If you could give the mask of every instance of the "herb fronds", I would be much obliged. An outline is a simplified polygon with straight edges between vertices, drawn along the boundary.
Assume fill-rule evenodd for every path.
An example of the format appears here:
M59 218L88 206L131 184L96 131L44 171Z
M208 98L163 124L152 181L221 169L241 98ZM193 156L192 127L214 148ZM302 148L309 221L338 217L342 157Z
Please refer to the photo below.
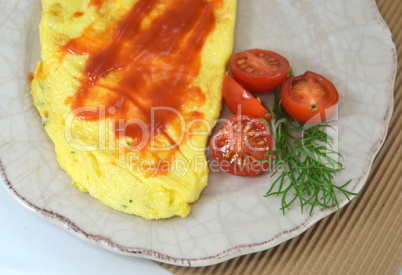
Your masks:
M300 123L291 118L282 107L279 97L279 91L275 91L275 104L273 112L274 117L270 122L273 137L275 141L275 149L267 153L272 154L272 160L269 161L272 167L277 168L270 177L277 177L264 197L277 196L281 196L281 210L285 213L295 201L299 201L302 213L305 207L310 207L310 214L317 205L323 209L336 207L339 211L339 203L337 195L342 194L350 201L350 196L359 195L344 189L352 181L350 180L341 186L333 184L334 175L344 169L342 165L343 157L340 153L336 152L333 148L334 139L325 131L332 127L328 125L318 124L309 125Z

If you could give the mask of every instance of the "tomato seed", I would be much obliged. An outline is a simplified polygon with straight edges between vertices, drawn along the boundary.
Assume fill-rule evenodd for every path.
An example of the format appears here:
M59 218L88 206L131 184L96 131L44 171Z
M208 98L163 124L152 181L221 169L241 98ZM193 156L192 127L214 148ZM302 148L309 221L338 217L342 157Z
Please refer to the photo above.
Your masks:
M237 164L240 168L242 164L241 158L239 156L237 159Z
M220 148L224 147L227 143L227 141L226 140L223 140L219 141L218 145L217 143L218 148Z
M246 59L239 59L237 62L238 65L241 65L246 62Z
M245 125L244 130L245 132L249 132L251 130L252 126L250 124L246 124L248 125Z

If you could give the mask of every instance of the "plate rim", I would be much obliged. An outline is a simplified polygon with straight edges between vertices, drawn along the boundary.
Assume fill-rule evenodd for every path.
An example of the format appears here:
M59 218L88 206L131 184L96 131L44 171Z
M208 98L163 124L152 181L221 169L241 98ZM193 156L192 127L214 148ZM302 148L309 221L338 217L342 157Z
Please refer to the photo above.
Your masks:
M135 247L128 247L116 243L106 236L90 234L76 224L71 220L58 213L39 207L20 194L14 187L12 182L8 178L5 166L0 155L0 180L12 196L22 205L36 215L47 220L87 242L104 248L110 251L125 255L139 257L178 266L199 267L217 264L245 254L253 253L266 250L274 247L303 233L313 225L319 221L335 212L337 209L327 209L318 211L313 215L306 218L302 223L291 229L283 231L275 236L266 241L244 245L236 245L224 250L219 253L212 256L197 258L183 258L173 257L163 253L150 249ZM364 166L363 173L355 182L351 192L358 192L362 190L366 182L377 155L381 149L387 137L390 122L393 114L394 106L394 95L393 93L397 70L397 54L395 44L392 39L392 34L388 26L382 16L375 0L369 0L373 18L383 29L384 35L386 31L390 35L384 42L392 53L393 61L391 72L388 78L385 92L387 95L387 105L385 114L383 118L381 133L378 139L373 144L367 157L368 163ZM349 202L345 197L341 201L339 207L342 208L357 196L353 196Z

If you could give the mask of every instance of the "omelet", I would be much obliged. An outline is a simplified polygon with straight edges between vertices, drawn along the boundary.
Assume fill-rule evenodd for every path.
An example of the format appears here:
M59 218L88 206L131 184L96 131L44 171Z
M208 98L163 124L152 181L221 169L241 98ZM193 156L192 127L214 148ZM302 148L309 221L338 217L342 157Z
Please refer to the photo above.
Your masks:
M54 143L58 162L70 177L74 186L116 210L150 219L169 218L175 216L186 217L208 182L208 169L205 151L208 137L220 113L222 103L222 84L227 62L232 51L237 0L42 0L42 17L40 26L41 59L37 65L32 83L33 101L41 116L44 128Z

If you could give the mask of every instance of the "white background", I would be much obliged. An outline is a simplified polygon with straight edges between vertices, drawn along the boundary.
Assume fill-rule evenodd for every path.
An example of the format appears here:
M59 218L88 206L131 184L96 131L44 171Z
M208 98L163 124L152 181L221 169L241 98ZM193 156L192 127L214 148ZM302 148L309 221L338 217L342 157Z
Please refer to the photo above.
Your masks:
M0 274L12 275L17 274L36 274L40 275L53 274L95 274L99 275L106 274L172 274L151 261L118 254L85 242L49 222L38 217L29 211L13 198L0 180Z

